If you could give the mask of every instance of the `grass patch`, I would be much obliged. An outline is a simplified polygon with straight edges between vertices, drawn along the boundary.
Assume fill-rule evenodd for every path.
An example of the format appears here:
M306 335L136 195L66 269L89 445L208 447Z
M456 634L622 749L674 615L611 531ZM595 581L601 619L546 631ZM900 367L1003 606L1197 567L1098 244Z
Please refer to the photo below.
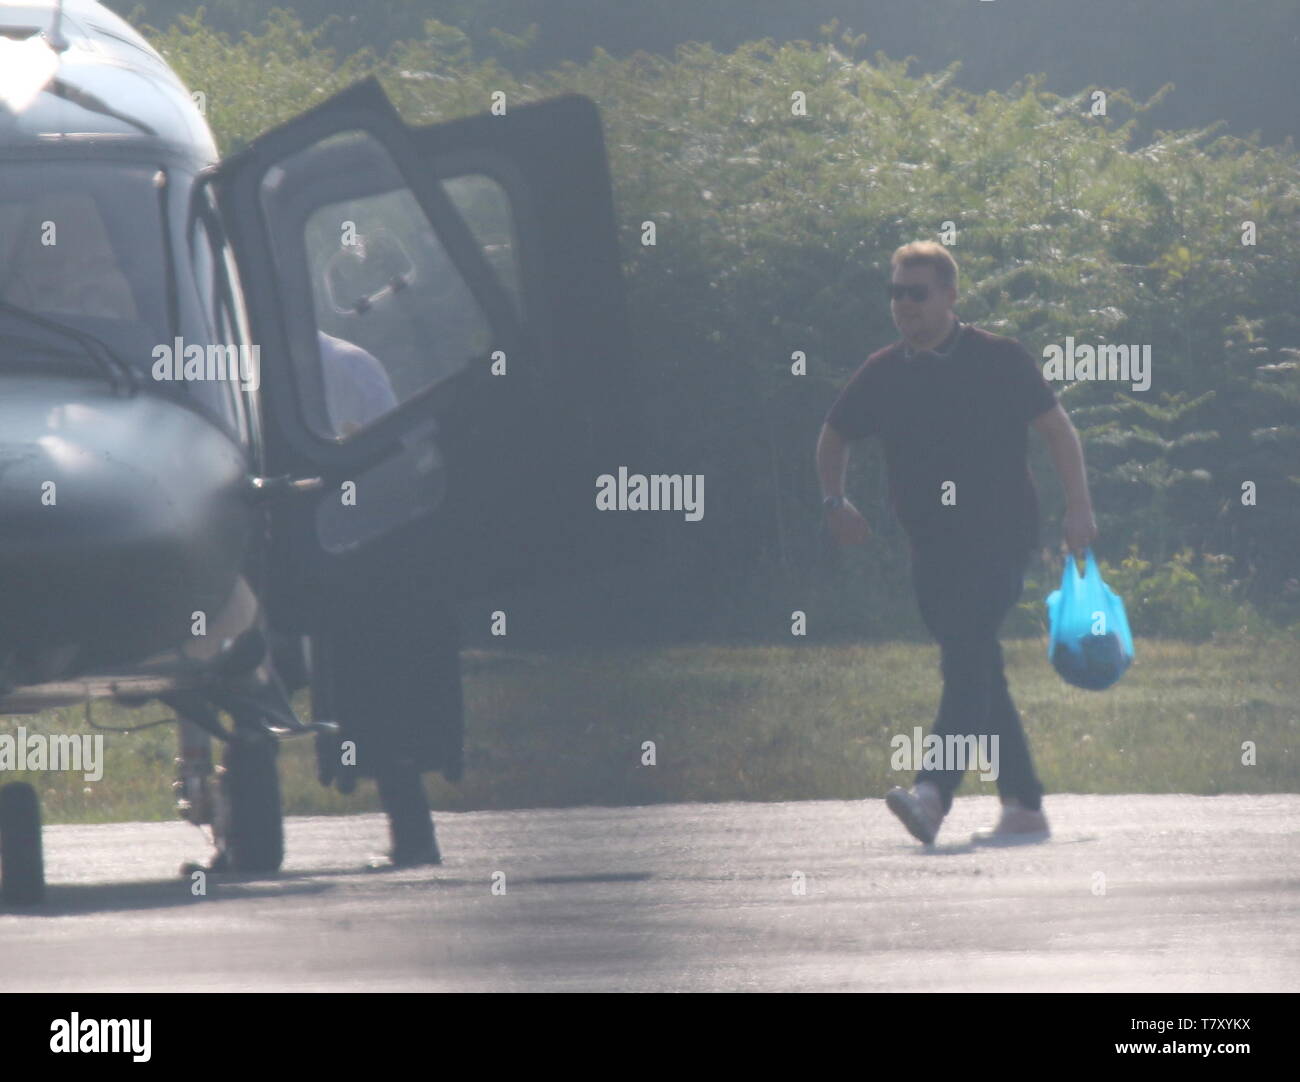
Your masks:
M889 769L890 737L932 723L939 696L938 650L932 644L888 643L838 646L677 646L669 648L464 653L467 722L466 777L455 787L433 775L428 786L436 807L455 810L690 801L827 799L881 796L900 776ZM1296 744L1300 731L1300 667L1295 639L1244 636L1208 643L1143 639L1134 666L1117 686L1101 694L1065 686L1049 666L1042 639L1009 640L1003 643L1011 689L1028 729L1039 772L1049 792L1232 793L1295 792L1300 781ZM175 728L166 726L131 735L105 734L105 778L96 783L55 771L27 777L41 790L47 823L171 819ZM331 814L379 809L372 784L347 797L318 786L310 738L286 741L280 761L286 814ZM68 733L88 731L80 707L5 719L2 729ZM98 724L122 726L165 715L165 706L139 710L95 706ZM993 792L996 787L968 774L962 793ZM1242 765L1242 742L1254 741L1258 765ZM655 744L656 766L642 766L644 742Z

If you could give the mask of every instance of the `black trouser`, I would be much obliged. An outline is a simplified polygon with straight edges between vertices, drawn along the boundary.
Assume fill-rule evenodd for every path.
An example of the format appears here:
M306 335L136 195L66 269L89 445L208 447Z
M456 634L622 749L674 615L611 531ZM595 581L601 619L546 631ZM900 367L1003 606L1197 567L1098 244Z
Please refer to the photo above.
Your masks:
M941 738L949 734L998 735L998 794L1017 798L1029 809L1039 809L1042 794L1021 722L1007 685L997 630L1021 594L1029 556L1014 550L986 556L970 551L912 551L912 579L921 616L940 646L943 693L933 733ZM921 770L915 780L935 783L942 795L945 814L962 779L961 769Z

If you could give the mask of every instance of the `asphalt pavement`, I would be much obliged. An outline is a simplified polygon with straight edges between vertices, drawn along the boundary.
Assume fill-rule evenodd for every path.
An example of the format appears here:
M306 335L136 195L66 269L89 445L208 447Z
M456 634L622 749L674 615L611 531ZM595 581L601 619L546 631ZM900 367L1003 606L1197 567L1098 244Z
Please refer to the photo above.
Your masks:
M971 847L969 834L996 817L994 797L958 798L934 847L912 841L880 800L438 813L436 820L445 863L438 867L373 872L365 866L387 841L383 816L289 818L286 822L287 861L276 878L207 878L203 895L178 871L184 860L207 855L199 829L179 822L47 827L48 900L32 910L0 909L0 991L734 991L1300 991L1300 796L1049 796L1044 804L1055 835L1044 844L997 849Z

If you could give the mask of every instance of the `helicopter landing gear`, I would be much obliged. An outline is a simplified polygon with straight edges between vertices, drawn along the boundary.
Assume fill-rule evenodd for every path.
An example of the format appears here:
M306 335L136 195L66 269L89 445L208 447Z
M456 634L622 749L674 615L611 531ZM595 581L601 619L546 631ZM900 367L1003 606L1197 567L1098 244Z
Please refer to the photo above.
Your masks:
M43 901L45 887L39 802L36 792L28 783L13 782L0 787L0 893L5 903L13 905L32 905Z
M241 874L265 874L278 872L284 857L283 819L277 762L278 736L319 731L298 721L282 686L272 673L271 682L199 696L174 697L168 701L182 717L178 777L174 784L180 817L198 825L211 823L216 854L205 870ZM213 770L212 737L219 739L223 746L222 765ZM221 724L217 709L226 709L235 724L229 730ZM184 875L202 866L188 863L181 867Z
M283 823L277 761L278 743L273 736L256 733L240 733L226 744L221 768L217 772L217 798L213 826L218 855L214 867L240 873L272 873L278 871L284 856Z
M186 876L197 870L243 874L275 873L282 863L284 851L281 799L277 765L278 741L274 734L264 729L238 728L228 733L189 703L190 718L203 718L207 725L184 720L181 725L177 780L173 783L180 817L196 825L211 825L216 854L208 864L185 862L180 871ZM213 769L212 735L219 733L223 748L222 764Z

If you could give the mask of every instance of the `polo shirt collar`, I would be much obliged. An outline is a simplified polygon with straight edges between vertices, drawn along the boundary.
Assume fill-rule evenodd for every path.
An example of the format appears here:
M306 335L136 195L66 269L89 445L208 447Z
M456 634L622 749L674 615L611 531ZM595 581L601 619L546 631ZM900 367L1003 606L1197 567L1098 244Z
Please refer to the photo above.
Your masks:
M961 320L956 319L953 328L945 339L938 346L931 349L915 350L904 342L904 358L909 361L920 356L934 356L945 360L954 352L955 348L965 329L965 325Z

